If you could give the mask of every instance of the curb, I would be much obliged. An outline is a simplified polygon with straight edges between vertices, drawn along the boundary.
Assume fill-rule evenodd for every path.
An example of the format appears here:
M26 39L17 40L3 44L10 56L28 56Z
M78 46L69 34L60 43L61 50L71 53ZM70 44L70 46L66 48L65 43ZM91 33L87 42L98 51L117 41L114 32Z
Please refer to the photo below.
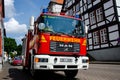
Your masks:
M92 64L110 64L113 65L111 64L120 65L120 62L110 62L98 61L93 61L89 63Z

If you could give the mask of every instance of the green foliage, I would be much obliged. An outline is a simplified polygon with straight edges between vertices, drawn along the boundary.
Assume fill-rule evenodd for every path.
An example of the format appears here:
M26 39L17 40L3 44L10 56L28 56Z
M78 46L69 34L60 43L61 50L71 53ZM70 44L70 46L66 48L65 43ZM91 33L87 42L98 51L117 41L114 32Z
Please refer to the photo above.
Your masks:
M16 55L21 55L22 51L22 45L20 44L18 45L16 50L18 54Z
M15 39L11 38L9 38L5 37L4 40L4 47L5 51L9 53L15 51L17 46Z
M17 46L17 44L15 40L16 39L10 38L5 37L4 40L4 50L12 56L12 57L16 55L12 55L12 53L10 52L17 51L17 55L21 55L22 49L22 45L21 44Z
M14 54L11 52L9 53L11 58L13 58L17 55L15 54Z

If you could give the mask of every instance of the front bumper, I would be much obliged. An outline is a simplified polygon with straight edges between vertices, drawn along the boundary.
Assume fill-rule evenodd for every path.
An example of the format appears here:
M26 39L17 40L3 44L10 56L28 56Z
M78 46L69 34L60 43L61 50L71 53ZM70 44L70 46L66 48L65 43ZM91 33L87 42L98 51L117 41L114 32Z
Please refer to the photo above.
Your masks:
M47 59L49 60L47 62L45 61L34 62L34 69L39 70L39 69L42 70L68 70L83 69L88 69L89 65L89 63L87 62L82 62L89 59L87 58L89 57L68 57L64 56L66 57L60 56L56 56L42 55L37 55L33 58L35 59L36 57L42 59L40 58L44 59L42 58Z

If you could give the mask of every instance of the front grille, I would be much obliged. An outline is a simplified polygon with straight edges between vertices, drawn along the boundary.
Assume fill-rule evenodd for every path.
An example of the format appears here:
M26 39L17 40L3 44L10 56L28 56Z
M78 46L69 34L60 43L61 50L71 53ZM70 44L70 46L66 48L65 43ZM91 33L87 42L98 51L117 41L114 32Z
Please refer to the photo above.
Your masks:
M55 65L52 67L57 68L65 68L65 65Z
M68 65L67 68L77 68L77 65Z
M51 41L50 44L50 50L54 52L79 52L80 50L80 44L78 43L74 43L70 42L69 44L69 42L65 43L63 42Z

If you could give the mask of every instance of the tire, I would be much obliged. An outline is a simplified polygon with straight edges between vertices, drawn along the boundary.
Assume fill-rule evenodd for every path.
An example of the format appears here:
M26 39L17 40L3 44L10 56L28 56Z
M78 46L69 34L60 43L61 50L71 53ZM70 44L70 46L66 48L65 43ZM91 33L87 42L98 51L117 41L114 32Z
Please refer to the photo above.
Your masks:
M77 75L78 71L79 70L65 70L64 72L67 78L73 78Z
M38 76L38 71L34 69L34 62L32 60L32 63L30 59L30 64L31 62L30 67L30 72L32 77L36 80L36 79ZM33 58L34 60L34 57Z
M28 73L29 72L27 68L25 67L27 66L22 66L22 71L26 73Z
M24 66L22 66L22 70L25 71L26 69L26 67Z
M37 74L38 75L36 70L31 70L31 75L35 80L37 78Z

